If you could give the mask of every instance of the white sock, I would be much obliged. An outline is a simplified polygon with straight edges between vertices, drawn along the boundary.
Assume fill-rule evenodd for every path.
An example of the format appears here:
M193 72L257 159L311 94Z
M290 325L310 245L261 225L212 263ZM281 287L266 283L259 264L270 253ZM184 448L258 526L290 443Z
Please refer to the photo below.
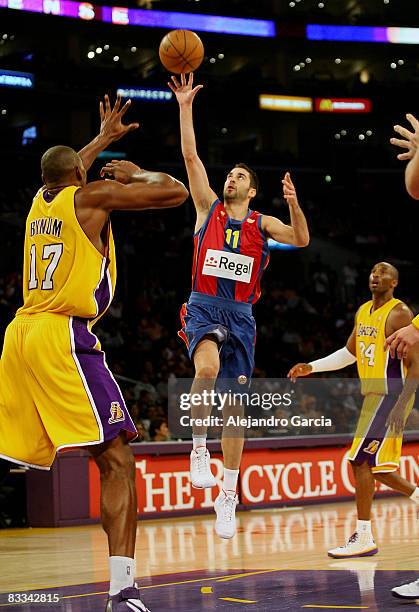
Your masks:
M110 584L109 595L115 595L125 588L134 586L134 583L136 571L135 559L119 556L109 556L110 576Z
M356 531L361 535L368 536L372 538L371 524L371 520L357 520L357 521Z
M224 469L223 489L226 491L231 491L235 492L236 490L237 482L238 480L239 470L233 470L225 468Z
M193 441L193 450L196 450L197 447L205 447L206 449L206 436L194 436L192 437Z
M419 487L416 487L415 489L409 497L413 501L417 504L419 504Z

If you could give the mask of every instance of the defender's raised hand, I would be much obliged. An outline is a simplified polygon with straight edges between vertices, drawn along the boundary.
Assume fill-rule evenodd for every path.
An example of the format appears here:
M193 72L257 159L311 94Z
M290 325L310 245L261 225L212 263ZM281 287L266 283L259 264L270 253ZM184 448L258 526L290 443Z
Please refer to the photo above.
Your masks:
M109 96L105 94L103 103L101 100L99 107L101 123L100 130L100 136L104 138L108 139L112 142L117 141L129 132L133 131L139 127L139 123L136 122L128 124L123 124L122 119L132 103L130 99L121 107L122 98L118 95L114 106L112 109L110 103Z
M412 159L419 145L419 120L411 114L407 114L406 117L414 131L412 132L400 125L395 125L394 129L403 139L391 137L390 142L394 145L406 150L406 151L397 155L398 160L408 160Z
M187 80L184 73L181 74L181 80L180 84L175 76L171 76L172 82L168 82L169 87L175 95L180 106L181 105L191 105L193 101L195 96L199 90L203 88L203 85L198 85L193 89L193 74L194 73L190 72Z

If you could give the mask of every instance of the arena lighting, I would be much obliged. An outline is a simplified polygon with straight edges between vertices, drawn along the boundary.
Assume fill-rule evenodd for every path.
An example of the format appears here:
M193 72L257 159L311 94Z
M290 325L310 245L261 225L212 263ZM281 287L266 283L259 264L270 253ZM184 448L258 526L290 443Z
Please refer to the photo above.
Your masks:
M278 242L272 239L268 239L268 246L269 250L295 250L299 248L301 248L294 245L287 244Z
M367 113L371 112L372 105L370 99L335 98L315 98L315 109L317 112L350 113Z
M126 154L125 152L107 151L103 151L98 155L98 159L122 159L126 158Z
M240 18L215 15L193 14L177 12L168 12L151 10L131 9L124 7L100 6L85 2L78 2L71 0L0 0L0 7L29 12L34 12L81 19L86 20L94 20L121 25L125 25L174 29L186 29L207 32L233 34L246 36L267 37L273 38L276 34L274 21L266 20Z
M164 102L168 101L172 99L173 95L171 91L162 89L146 88L119 87L117 90L117 95L119 95L123 98L139 99L147 101L160 101Z
M312 98L308 97L285 96L279 95L261 94L259 97L259 106L261 109L277 111L298 112L312 112L313 108L313 103Z
M24 130L22 136L22 145L25 146L32 143L36 140L38 135L36 126L33 125L25 129Z
M0 87L5 86L5 87L24 88L28 89L34 87L34 75L30 73L13 71L5 70L0 68Z
M358 42L388 43L403 44L419 44L419 28L391 27L357 26L344 26L313 24L306 25L306 39L311 40Z

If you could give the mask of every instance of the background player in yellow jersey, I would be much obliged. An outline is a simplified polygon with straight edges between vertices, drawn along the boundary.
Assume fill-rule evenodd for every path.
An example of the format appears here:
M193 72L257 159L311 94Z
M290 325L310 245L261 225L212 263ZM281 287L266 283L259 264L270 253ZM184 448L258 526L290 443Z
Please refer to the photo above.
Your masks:
M376 480L397 491L406 495L419 505L419 488L395 473L399 465L402 443L402 429L394 430L389 424L394 413L403 414L402 428L413 405L412 384L419 379L419 350L412 350L405 361L393 357L384 350L385 339L397 330L409 324L413 315L405 304L392 296L398 283L398 270L389 263L381 262L374 265L369 278L372 299L361 306L357 312L354 328L345 347L326 357L307 364L300 363L291 368L288 376L293 379L314 373L341 369L356 362L364 400L349 458L354 472L358 518L355 532L345 545L329 551L329 556L340 558L375 555L378 551L371 532L371 509Z
M134 460L128 441L138 435L119 388L106 364L105 356L91 327L106 310L112 301L116 278L115 251L109 215L112 210L138 210L179 206L189 195L183 184L166 174L145 171L130 162L111 162L103 171L117 179L86 183L86 172L99 152L139 124L123 125L121 120L129 105L122 106L119 98L112 110L107 96L101 108L101 133L79 154L69 147L60 146L49 149L42 157L41 166L44 185L35 196L26 222L23 285L24 302L6 331L0 367L0 457L28 466L49 469L58 449L87 445L99 468L101 476L101 514L104 529L108 535L111 579L107 611L146 610L135 584L135 563L134 558L137 509Z

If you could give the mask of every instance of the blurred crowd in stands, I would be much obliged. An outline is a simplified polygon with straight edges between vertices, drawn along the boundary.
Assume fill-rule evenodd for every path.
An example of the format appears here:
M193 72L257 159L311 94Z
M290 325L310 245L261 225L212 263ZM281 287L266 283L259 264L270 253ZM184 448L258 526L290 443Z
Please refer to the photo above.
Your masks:
M416 313L419 296L412 282L414 268L410 261L408 241L401 240L395 245L388 239L382 226L390 220L383 214L365 218L363 200L342 206L347 194L338 201L336 191L324 196L321 185L319 196L305 184L316 185L315 178L300 179L301 200L310 225L312 242L307 249L290 251L271 251L271 262L263 280L261 299L254 309L257 326L256 364L254 376L258 378L285 377L290 367L298 361L307 361L327 354L343 346L352 330L356 311L360 303L369 299L368 274L373 262L387 258L400 267L401 285L396 295L404 299ZM141 437L151 441L171 440L167 412L168 380L193 377L193 368L177 332L179 328L179 309L189 296L194 217L193 204L189 201L184 207L170 211L115 214L113 219L118 261L118 279L116 296L106 315L94 328L106 352L108 364L118 379ZM3 256L0 263L0 341L8 323L21 303L21 277L24 219L36 188L29 188L0 193ZM330 406L336 424L329 432L353 431L360 405L345 390L341 399L337 396ZM272 185L271 195L262 194L253 207L287 220L286 204L273 189L276 178L271 171L267 183ZM309 394L301 400L305 415L313 418L324 413L324 407ZM285 435L285 431L268 429L251 435ZM354 377L357 370L353 367L334 375ZM374 200L373 210L385 196L382 188ZM396 226L400 219L394 215L390 222ZM411 428L418 421L415 414L410 421ZM414 227L406 227L405 231L408 235Z

